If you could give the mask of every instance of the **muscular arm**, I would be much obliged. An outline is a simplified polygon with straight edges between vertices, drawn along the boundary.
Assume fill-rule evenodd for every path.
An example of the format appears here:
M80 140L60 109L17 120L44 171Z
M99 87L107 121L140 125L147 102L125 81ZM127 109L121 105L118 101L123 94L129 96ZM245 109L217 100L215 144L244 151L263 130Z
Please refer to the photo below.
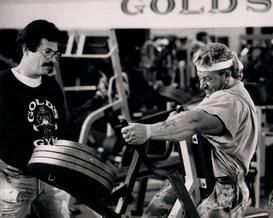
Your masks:
M195 110L191 111L182 112L173 116L162 122L156 123L151 126L151 139L158 140L180 141L188 138L195 134L200 133L206 134L219 135L223 134L225 127L221 120L216 116L211 115L201 110Z
M226 129L222 122L217 116L211 115L201 110L191 110L193 111L182 112L169 117L168 119L162 122L157 123L150 125L141 124L137 123L130 123L129 126L122 128L121 131L126 142L130 144L141 144L145 143L148 139L157 140L179 141L184 140L190 137L195 134L199 133L215 135L222 135ZM150 128L150 137L148 133L149 130Z

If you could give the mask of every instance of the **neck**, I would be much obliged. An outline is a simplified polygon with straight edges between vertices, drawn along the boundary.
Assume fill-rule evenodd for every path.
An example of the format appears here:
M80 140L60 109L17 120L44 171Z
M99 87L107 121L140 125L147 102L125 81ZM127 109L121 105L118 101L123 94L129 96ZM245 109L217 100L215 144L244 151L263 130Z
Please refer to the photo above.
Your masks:
M22 61L19 65L14 68L13 69L20 74L21 74L27 77L32 78L39 78L42 76L31 73L31 70L26 67L22 64Z
M231 78L227 81L226 85L225 83L222 89L227 89L231 88L237 84L240 80L234 79L233 77L229 77Z

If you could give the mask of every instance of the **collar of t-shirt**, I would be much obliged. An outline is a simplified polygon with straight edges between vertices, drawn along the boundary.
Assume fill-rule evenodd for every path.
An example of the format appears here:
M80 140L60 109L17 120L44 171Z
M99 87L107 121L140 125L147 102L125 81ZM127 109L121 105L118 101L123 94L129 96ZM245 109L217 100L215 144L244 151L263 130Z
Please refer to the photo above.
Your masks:
M13 69L12 70L11 68L12 72L17 79L24 84L28 86L33 88L37 87L41 84L42 78L41 80L41 76L37 78L31 78L26 76L22 74L21 74Z

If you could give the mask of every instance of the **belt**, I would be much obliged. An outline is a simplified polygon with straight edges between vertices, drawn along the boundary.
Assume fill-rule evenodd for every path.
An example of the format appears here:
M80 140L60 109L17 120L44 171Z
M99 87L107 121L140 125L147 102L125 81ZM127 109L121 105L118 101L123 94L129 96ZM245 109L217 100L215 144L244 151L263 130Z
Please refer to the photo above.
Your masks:
M242 175L239 175L235 176L230 176L216 177L216 181L221 184L237 184L243 181L244 180L244 176Z

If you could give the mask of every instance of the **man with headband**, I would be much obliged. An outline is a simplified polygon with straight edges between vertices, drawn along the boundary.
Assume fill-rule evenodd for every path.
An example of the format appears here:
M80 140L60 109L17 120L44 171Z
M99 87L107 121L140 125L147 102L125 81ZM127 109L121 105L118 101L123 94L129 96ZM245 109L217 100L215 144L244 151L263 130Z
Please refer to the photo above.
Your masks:
M255 106L249 94L241 81L243 75L242 71L243 67L236 54L224 45L220 43L209 43L202 47L195 53L193 63L195 64L200 82L200 87L205 91L206 96L200 104L194 108L188 111L177 113L172 113L166 121L148 125L132 123L122 129L122 133L126 142L130 144L142 144L149 140L159 140L180 141L190 138L195 134L200 134L208 140L213 146L212 153L213 172L217 182L211 195L200 203L197 209L200 217L242 217L246 209L249 196L249 192L244 180L244 176L248 171L251 159L253 156L256 148L258 136L258 123L256 115ZM145 217L155 217L156 209L155 205L162 200L162 204L166 212L170 212L171 204L163 201L167 197L175 196L175 194L169 184L160 192L165 194L156 195L146 210ZM172 204L175 199L173 197Z

